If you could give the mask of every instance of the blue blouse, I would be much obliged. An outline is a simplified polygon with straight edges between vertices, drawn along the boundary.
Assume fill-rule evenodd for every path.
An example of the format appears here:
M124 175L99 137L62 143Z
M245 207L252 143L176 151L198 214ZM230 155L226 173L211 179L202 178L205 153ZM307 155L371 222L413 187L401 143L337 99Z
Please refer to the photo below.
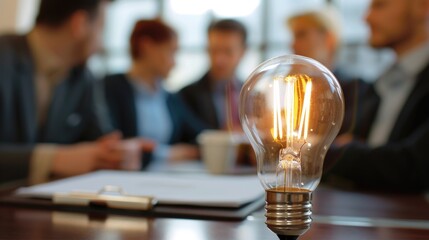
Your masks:
M170 148L168 144L172 135L173 127L167 104L167 98L168 94L161 84L161 81L157 81L156 87L156 91L150 90L146 83L137 80L132 82L135 93L135 98L137 122L138 135L156 142L156 146L153 153L153 157L155 158L157 163L164 162L168 156Z

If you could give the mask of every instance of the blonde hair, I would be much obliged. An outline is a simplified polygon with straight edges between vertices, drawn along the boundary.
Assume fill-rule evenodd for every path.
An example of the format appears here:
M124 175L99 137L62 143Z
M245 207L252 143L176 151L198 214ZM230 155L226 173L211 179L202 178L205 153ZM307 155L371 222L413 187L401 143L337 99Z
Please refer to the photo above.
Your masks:
M341 19L337 11L332 7L324 7L326 8L315 10L309 10L297 13L287 18L286 25L291 28L294 21L301 20L306 20L311 22L314 26L327 33L332 34L335 38L337 46L340 42L341 28Z

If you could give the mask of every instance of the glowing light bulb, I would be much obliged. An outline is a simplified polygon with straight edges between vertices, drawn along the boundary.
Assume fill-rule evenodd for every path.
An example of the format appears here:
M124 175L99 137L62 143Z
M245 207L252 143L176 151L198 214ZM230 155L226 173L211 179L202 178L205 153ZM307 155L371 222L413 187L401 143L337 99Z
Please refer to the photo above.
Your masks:
M324 158L329 147L338 133L342 122L344 111L344 104L342 92L338 82L329 70L313 59L295 55L286 55L269 60L259 65L246 81L242 89L240 97L240 118L244 131L248 137L256 154L258 175L266 192L266 225L282 239L293 239L302 234L309 229L311 221L311 194L319 184L322 173Z

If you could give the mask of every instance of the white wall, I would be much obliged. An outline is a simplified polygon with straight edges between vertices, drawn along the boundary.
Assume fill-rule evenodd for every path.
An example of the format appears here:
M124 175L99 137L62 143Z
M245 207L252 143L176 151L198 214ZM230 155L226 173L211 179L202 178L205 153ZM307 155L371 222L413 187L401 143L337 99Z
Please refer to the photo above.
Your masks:
M33 25L39 2L39 0L0 0L0 33L9 32L16 32L20 33L27 32Z
M1 0L0 3L0 32L7 32L14 31L16 26L17 18L16 20L17 12L17 6L19 1L13 0Z

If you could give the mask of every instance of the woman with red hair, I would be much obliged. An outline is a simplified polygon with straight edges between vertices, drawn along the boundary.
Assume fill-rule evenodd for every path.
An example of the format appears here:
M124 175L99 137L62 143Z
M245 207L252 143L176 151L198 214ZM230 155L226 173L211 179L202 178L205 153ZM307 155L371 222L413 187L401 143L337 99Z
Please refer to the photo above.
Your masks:
M126 74L118 74L109 76L104 79L104 85L106 101L111 119L112 125L123 133L124 137L143 137L153 140L157 144L149 159L145 158L142 165L146 167L149 163L151 168L177 161L194 159L198 159L198 150L194 144L196 135L206 127L196 118L192 114L178 96L168 92L162 87L162 82L168 75L175 64L175 55L178 45L177 33L170 27L160 20L140 20L135 25L130 38L130 52L132 59L132 65Z

